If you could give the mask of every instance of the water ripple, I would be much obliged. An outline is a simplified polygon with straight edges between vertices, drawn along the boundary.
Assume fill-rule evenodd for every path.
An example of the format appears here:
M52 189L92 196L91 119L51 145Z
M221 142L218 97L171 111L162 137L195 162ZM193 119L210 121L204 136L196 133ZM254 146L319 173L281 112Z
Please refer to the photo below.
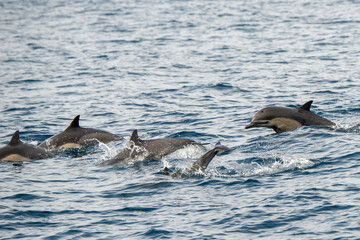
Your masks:
M1 115L0 131L2 147L8 143L14 131L20 130L22 142L37 144L65 129L73 117L79 114L85 117L80 126L102 129L125 137L124 141L95 147L56 152L53 159L25 162L20 165L0 163L1 214L0 227L3 239L60 239L64 238L125 239L163 238L190 239L291 239L295 238L358 239L359 188L356 184L359 178L359 129L350 128L359 122L359 63L360 44L357 30L359 6L353 1L231 1L75 1L2 1L0 25L1 55L0 73ZM270 129L244 129L257 111L266 106L298 107L310 100L314 100L312 111L339 124L335 128L303 127L277 135ZM114 156L125 147L133 129L138 129L142 139L180 137L210 144L200 147L186 147L158 161L137 159L118 166L103 167L100 163ZM163 166L182 172L219 141L235 150L215 156L204 173L181 178L162 175Z

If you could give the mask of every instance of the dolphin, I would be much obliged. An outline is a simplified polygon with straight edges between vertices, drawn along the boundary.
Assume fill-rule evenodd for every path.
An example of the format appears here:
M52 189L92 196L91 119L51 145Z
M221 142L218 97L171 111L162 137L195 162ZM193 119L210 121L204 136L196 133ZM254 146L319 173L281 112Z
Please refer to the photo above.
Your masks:
M42 148L36 146L31 144L24 143L20 140L19 135L19 131L16 131L13 135L9 143L4 147L0 149L0 160L2 161L19 162L31 160L36 160L50 158L55 156L52 153L48 152Z
M106 143L113 141L117 141L122 139L121 137L105 131L89 128L84 128L80 127L79 122L80 115L77 115L73 120L69 126L62 132L44 141L40 146L46 149L50 149L65 148L65 149L72 148L78 148L86 146L91 146L99 144L99 142Z
M163 157L176 151L177 150L189 145L206 145L203 143L199 143L192 140L180 138L156 139L144 140L140 139L138 135L137 130L134 130L130 138L130 147L124 149L113 158L106 161L101 164L104 165L109 165L119 163L126 159L132 159L138 157L144 157L144 159L150 159L159 160Z
M190 174L195 173L200 171L203 172L205 171L208 165L217 154L219 152L224 152L231 151L232 149L222 145L220 144L222 143L218 142L213 149L210 150L203 155L196 161L192 164L191 168L187 169L186 170L185 172L181 173L179 172L169 173L169 169L166 167L164 168L163 173L165 175L170 175L174 177L181 177L185 175L186 174Z
M301 126L335 126L335 123L316 114L310 111L310 108L313 101L308 101L303 105L297 108L277 107L267 107L262 109L254 115L252 121L244 128L247 129L257 127L271 128L277 133L279 133L295 129Z

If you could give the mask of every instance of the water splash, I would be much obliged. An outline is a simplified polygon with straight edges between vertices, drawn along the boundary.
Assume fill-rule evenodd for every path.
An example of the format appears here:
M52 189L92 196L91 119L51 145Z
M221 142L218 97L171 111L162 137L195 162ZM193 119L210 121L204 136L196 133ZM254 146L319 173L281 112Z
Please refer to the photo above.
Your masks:
M171 166L170 162L174 161L172 160L189 159L194 159L194 161L200 157L205 153L205 147L197 145L189 145L170 154L162 158L163 167L166 168L164 167L170 168ZM184 163L183 161L182 165L186 165L186 166L183 166L183 170L184 169L191 166L191 164L189 165L187 165L187 161L185 164Z
M102 160L110 159L111 158L115 156L116 154L116 150L115 146L110 143L107 144L100 142L99 141L99 145L98 145L100 149L102 149L105 153L106 154L102 155Z
M248 177L257 176L270 175L288 171L292 171L306 169L311 167L315 165L315 163L309 159L305 157L289 156L271 156L271 157L263 159L260 161L253 161L249 163L243 163L233 162L226 167L211 169L207 172L209 176L224 177Z

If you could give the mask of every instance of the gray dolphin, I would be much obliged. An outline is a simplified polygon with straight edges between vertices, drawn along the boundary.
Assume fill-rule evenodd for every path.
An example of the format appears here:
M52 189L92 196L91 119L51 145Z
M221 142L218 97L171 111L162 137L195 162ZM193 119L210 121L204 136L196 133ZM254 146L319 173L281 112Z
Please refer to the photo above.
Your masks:
M194 173L199 172L199 171L204 172L208 165L217 154L218 152L222 152L231 151L232 149L222 145L220 144L222 143L218 142L213 149L210 150L203 155L196 161L192 164L191 168L187 169L186 170L185 172L181 173L179 172L169 173L169 169L166 167L164 168L163 173L165 175L170 175L174 177L182 177L182 176Z
M0 160L3 161L18 162L32 160L36 160L54 157L53 153L48 152L42 148L36 146L31 144L24 143L20 140L19 135L19 131L16 131L13 135L9 143L4 147L0 149Z
M244 128L247 129L257 127L271 128L277 133L279 133L295 129L301 126L313 126L311 125L320 126L335 126L335 123L316 114L310 111L310 108L313 101L309 101L302 106L297 108L277 107L268 107L264 108L257 112L250 123Z
M180 138L157 139L145 140L140 139L138 136L137 130L134 130L131 136L130 141L130 147L124 149L118 154L113 158L102 163L102 165L109 165L119 163L126 159L132 159L138 157L144 157L144 159L150 159L159 160L163 157L176 151L177 150L182 148L188 145L204 145L206 144L196 142L192 140Z
M113 141L121 140L122 138L118 136L108 132L100 130L89 128L84 128L80 127L79 122L80 115L77 115L73 120L69 126L61 133L54 136L44 141L40 146L47 149L68 148L77 148L86 146L90 146L99 144L99 142L106 143Z

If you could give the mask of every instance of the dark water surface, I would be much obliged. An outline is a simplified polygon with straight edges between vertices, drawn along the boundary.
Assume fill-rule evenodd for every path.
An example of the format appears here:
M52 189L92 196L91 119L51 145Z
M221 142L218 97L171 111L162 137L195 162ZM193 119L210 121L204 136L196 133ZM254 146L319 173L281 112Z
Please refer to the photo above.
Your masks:
M0 163L0 223L1 239L278 239L360 239L360 131L348 129L360 120L360 4L356 1L118 1L6 1L0 1L0 118L0 147L8 143L13 133L18 130L23 141L36 144L64 130L73 118L80 113L82 126L101 129L126 137L122 142L57 153L55 158L39 161L27 162L20 166L7 163ZM313 111L339 124L336 129L304 127L278 135L267 129L244 129L256 111L266 106L296 107L313 99ZM211 143L204 148L187 147L164 158L161 162L136 160L121 166L100 166L101 162L113 156L123 148L135 128L142 139L180 137ZM186 178L173 178L162 175L163 166L182 171L219 140L234 151L215 157L204 174Z

